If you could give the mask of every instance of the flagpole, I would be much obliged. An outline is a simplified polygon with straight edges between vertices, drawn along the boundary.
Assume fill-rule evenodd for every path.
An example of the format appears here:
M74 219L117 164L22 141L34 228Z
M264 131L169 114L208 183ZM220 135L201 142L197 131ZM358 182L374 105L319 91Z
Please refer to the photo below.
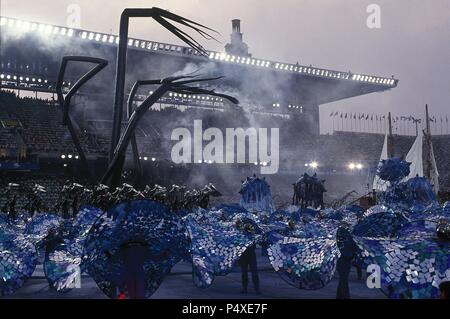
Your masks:
M428 149L428 154L426 162L427 164L426 175L427 179L431 181L431 162L429 152L430 154L430 148L429 150L430 143L429 143L431 136L431 130L429 114L428 105L427 103L425 107L426 109L426 137Z
M392 119L391 112L389 112L388 115L388 130L389 134L388 139L388 158L391 158L392 156L393 139L392 132Z

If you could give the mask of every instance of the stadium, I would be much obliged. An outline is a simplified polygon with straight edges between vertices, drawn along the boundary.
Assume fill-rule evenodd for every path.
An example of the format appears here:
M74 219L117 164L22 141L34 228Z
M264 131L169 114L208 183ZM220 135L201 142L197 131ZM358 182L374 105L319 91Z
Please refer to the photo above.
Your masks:
M211 185L221 196L212 195L205 207L242 201L245 182L252 183L270 163L247 154L241 163L225 164L205 157L184 163L174 163L171 152L175 143L171 135L177 127L194 131L195 120L202 120L204 128L217 128L223 131L232 128L279 128L279 167L276 174L262 176L271 189L270 210L281 210L292 204L296 194L295 183L306 173L320 178L326 189L318 208L360 205L366 209L376 203L374 182L384 146L389 139L389 156L404 159L413 147L421 130L416 119L402 114L354 113L332 112L333 134L320 134L319 106L374 93L387 94L396 89L399 81L393 77L338 71L314 66L275 61L254 57L244 42L239 19L234 19L231 28L231 39L222 52L210 51L206 48L204 52L194 46L183 46L144 39L126 38L126 74L122 99L128 102L131 109L144 105L149 97L160 89L153 83L130 94L136 81L195 75L218 80L194 88L224 95L192 93L176 90L162 94L142 117L133 133L136 140L136 151L130 146L125 150L123 167L117 185L132 185L138 193L155 185L176 191L175 185L192 190ZM0 179L3 192L0 201L3 213L7 215L14 187L29 190L45 189L39 194L41 205L31 207L48 211L64 218L71 211L75 219L82 200L65 209L68 185L78 185L95 190L95 181L101 181L110 164L119 141L120 133L126 131L131 113L120 101L117 109L117 88L112 83L119 69L121 35L47 24L42 21L27 21L1 15L0 56ZM420 153L424 172L439 171L437 202L445 203L450 192L450 135L432 135L432 151L435 163L429 160L431 133L421 142L426 152ZM78 79L91 70L92 64L68 63L62 83L60 70L63 57L87 56L106 61L105 67L81 88L77 86ZM30 192L23 191L14 196L15 214L25 214L30 210ZM58 84L64 95L75 87L77 91L71 101L69 115L58 97ZM116 294L99 284L96 276L91 275L107 296L114 298ZM259 209L268 194L259 188L261 199L253 209ZM294 281L299 288L314 284ZM78 136L82 153L73 138L73 133ZM233 103L227 96L235 97L240 103ZM428 117L419 124L431 124ZM126 296L122 291L117 293L118 298ZM250 141L243 143L249 148ZM321 278L321 282L332 280ZM68 115L72 124L68 125Z

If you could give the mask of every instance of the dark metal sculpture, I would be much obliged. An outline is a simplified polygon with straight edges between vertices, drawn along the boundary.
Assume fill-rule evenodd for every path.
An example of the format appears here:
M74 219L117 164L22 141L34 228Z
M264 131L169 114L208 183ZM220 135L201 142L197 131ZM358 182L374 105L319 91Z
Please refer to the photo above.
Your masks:
M206 50L195 40L189 35L168 21L173 21L194 30L206 39L215 39L204 30L215 31L195 22L158 8L149 9L125 9L121 16L117 63L113 129L110 147L110 161L109 166L101 181L113 188L118 187L125 160L125 153L130 141L132 145L137 178L137 183L142 175L142 170L139 160L136 139L134 133L139 121L150 107L168 91L183 94L205 94L222 97L229 100L234 104L239 102L232 97L197 87L190 87L186 84L215 80L220 78L198 79L194 76L171 77L161 80L137 81L133 87L128 100L128 124L125 132L121 136L122 108L123 104L126 70L126 61L128 46L128 35L129 19L133 17L151 17L164 27L201 54L206 55ZM84 169L89 175L93 183L94 178L90 170L78 137L73 126L73 122L69 114L70 100L79 88L104 68L109 63L105 60L96 58L76 56L64 57L58 77L56 90L59 102L63 108L63 124L67 125ZM73 86L65 97L63 96L62 85L67 65L70 61L94 63L98 65L87 73ZM137 108L133 111L133 99L140 85L159 85L161 86Z
M93 183L95 180L90 169L79 139L73 125L73 121L70 115L70 103L72 98L82 86L97 74L108 65L108 61L103 59L81 56L64 56L58 76L56 88L56 92L58 97L58 101L63 109L63 125L66 125L68 128L84 169ZM74 85L64 97L62 88L66 69L69 62L80 62L97 64L94 68L81 77Z
M186 84L210 81L220 79L220 77L214 78L209 78L197 79L196 76L180 76L178 77L170 77L162 80L146 81L145 83L159 83L160 85L155 92L146 98L144 102L137 107L130 116L125 130L121 136L116 148L112 159L108 168L101 181L102 183L107 184L111 187L117 187L120 181L121 174L125 160L125 154L129 144L134 135L134 132L142 118L152 105L158 101L162 96L168 92L173 92L183 94L195 94L199 95L204 94L220 97L227 99L232 103L239 104L238 100L233 97L223 94L217 93L213 90L209 90L196 87L191 87Z
M110 149L110 161L112 162L115 155L115 151L119 143L121 132L122 113L124 97L126 70L126 64L128 45L128 36L129 22L130 18L139 17L145 17L152 18L161 25L191 47L206 56L206 51L198 42L185 32L180 29L169 22L172 21L194 30L206 39L215 39L203 30L215 31L207 27L162 9L154 7L155 8L128 8L124 10L121 16L120 23L119 44L117 58L116 81L115 94L113 128Z

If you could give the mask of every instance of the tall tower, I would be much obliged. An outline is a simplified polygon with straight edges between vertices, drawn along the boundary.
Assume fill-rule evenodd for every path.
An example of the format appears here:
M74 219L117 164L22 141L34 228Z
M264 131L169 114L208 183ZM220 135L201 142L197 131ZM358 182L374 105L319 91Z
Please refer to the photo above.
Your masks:
M251 54L249 54L249 49L247 44L243 42L243 33L242 35L240 28L241 22L239 19L236 19L232 20L232 26L231 43L230 43L225 46L225 50L227 54L240 56L251 57Z

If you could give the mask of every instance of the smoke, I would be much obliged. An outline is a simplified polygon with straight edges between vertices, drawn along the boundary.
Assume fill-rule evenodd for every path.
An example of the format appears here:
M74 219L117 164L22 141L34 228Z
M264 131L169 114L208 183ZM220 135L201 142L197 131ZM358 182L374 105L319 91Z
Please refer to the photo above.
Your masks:
M149 148L149 157L156 151L160 154L169 154L173 143L170 139L171 131L178 126L192 129L195 119L203 120L204 128L217 127L223 130L227 128L269 128L280 128L280 151L282 170L298 172L298 177L304 172L304 162L319 160L325 147L335 149L338 145L326 146L316 142L309 132L315 118L308 111L308 99L314 102L314 98L306 88L310 84L300 81L291 73L224 63L216 63L205 59L193 58L189 60L175 56L163 55L159 53L128 50L126 89L128 93L135 80L161 79L169 76L196 75L200 78L224 76L220 79L199 85L236 98L240 101L240 106L226 105L227 112L191 109L185 112L181 112L170 109L149 112L140 127L149 134L139 139L143 144L151 145L160 133L158 151L151 146L141 145L141 149ZM88 99L75 100L71 112L80 124L86 119L111 119L114 83L116 47L75 39L45 35L31 36L18 32L4 32L3 36L2 55L6 49L10 57L16 50L21 60L33 62L38 55L40 61L47 61L51 69L49 72L56 78L62 56L67 55L83 55L102 58L109 61L109 66L88 83L82 90L94 92ZM184 177L185 185L201 185L214 180L219 181L225 188L229 185L239 186L239 180L247 175L259 174L260 166L248 167L240 172L231 174L231 169L213 169L208 165L199 165L194 172ZM304 114L294 113L287 119L262 114L256 111L271 111L272 103L280 103L284 109L278 111L284 112L288 103L302 105L304 101L299 100L299 96L306 100ZM296 178L281 179L276 176L268 176L269 183L273 181L273 189L281 189L284 194L290 194L290 186ZM75 80L93 66L77 64L67 68L67 77ZM338 84L321 91L326 95L319 98L325 100L342 91L344 84ZM148 87L140 91L145 95L154 88ZM28 52L34 52L32 57Z

